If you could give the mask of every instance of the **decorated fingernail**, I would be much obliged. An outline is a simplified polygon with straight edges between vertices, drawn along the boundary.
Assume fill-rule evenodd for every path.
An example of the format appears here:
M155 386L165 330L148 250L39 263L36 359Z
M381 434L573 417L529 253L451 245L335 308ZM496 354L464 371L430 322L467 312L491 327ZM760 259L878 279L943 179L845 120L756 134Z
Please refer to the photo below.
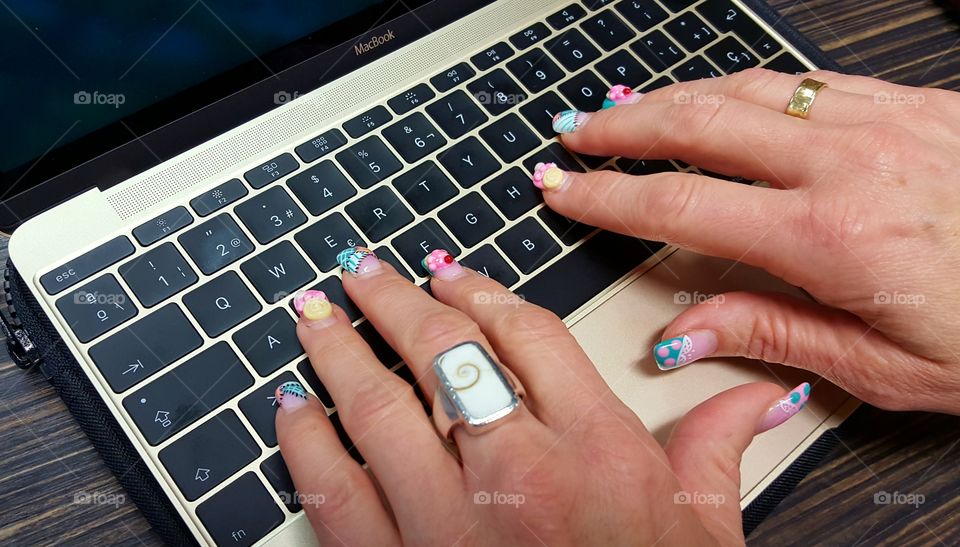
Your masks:
M602 109L607 109L615 106L627 104L632 104L636 102L642 97L642 93L635 92L629 87L620 84L612 86L606 96L602 105Z
M811 388L810 383L804 382L795 388L783 398L779 400L769 409L759 425L758 424L757 433L767 431L783 423L803 409L810 396Z
M328 318L332 316L332 307L325 293L321 291L308 290L300 293L294 298L294 307L298 314L310 321L317 321Z
M701 358L708 356L717 350L718 344L717 337L712 331L706 330L690 332L681 336L662 341L653 347L653 352L656 363L661 370L669 370L681 367Z
M439 249L433 251L422 259L421 263L431 276L443 280L447 280L454 279L463 275L465 271L461 265L445 250Z
M358 246L341 251L337 256L337 261L345 270L349 272L355 277L357 277L381 270L381 265L379 260L371 250L364 247Z
M552 127L554 131L561 134L572 133L583 127L589 119L590 115L587 113L574 110L566 110L555 115L552 121Z
M547 163L537 163L531 177L534 185L542 190L557 190L562 187L566 179L565 173L554 163L551 162Z
M291 381L293 382L286 382L277 387L275 391L275 400L278 406L289 412L296 410L306 405L308 398L307 392L299 382Z

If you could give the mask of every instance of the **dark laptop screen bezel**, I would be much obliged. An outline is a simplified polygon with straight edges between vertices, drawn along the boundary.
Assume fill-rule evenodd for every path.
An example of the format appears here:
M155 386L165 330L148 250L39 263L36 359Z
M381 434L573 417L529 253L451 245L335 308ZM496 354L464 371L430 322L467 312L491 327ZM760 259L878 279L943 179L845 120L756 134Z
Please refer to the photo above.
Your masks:
M392 7L378 13L365 12L261 57L89 134L60 149L55 149L11 172L0 173L0 188L18 187L0 203L0 230L9 233L27 219L94 187L104 190L271 110L277 107L276 93L284 92L292 96L307 93L362 67L451 23L495 1L491 0L410 0L391 3ZM392 30L395 38L361 55L355 54L354 45ZM383 21L372 27L372 21Z

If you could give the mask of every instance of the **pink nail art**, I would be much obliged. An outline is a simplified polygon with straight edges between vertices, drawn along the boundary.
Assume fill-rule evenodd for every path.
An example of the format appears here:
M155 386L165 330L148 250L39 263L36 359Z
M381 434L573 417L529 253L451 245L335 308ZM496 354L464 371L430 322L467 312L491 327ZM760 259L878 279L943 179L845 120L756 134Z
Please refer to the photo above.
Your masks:
M433 251L422 260L422 265L429 273L433 277L444 280L452 279L458 277L464 273L464 268L445 250L439 249Z
M298 314L302 316L303 314L304 307L307 301L314 299L318 299L327 300L326 294L322 291L306 290L297 294L293 301L294 307Z
M707 330L689 331L683 336L668 339L655 345L653 350L656 363L661 370L669 370L681 367L701 358L706 357L715 352L718 346L718 341L714 332Z
M630 87L618 84L611 87L606 96L602 106L604 109L626 104L632 104L636 102L642 97L642 93L633 91Z
M798 386L784 397L775 403L767 412L757 429L758 433L767 431L783 423L796 414L804 407L810 396L811 386L806 381Z
M540 163L536 164L534 171L531 176L533 184L538 188L542 190L556 190L562 186L565 180L565 174L554 162Z

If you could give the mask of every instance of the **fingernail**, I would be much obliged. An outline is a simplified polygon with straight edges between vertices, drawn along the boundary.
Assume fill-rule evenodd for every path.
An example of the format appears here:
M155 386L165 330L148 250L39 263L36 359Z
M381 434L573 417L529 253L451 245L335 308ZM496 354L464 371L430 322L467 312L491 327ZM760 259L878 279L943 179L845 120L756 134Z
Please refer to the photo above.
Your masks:
M439 249L433 251L421 260L421 264L428 272L433 277L442 280L451 280L462 276L466 272L460 264L445 250Z
M301 408L307 404L308 396L306 391L302 385L298 382L286 382L277 387L275 393L275 400L280 407L287 413L291 413Z
M574 110L568 110L559 113L554 116L552 123L552 127L554 131L561 134L572 133L583 127L590 118L590 114Z
M804 407L810 396L811 388L810 383L804 382L795 388L783 398L777 401L768 411L757 428L758 433L767 431L785 422L790 418L798 413Z
M325 293L321 291L310 290L300 292L294 299L294 307L300 316L311 322L310 327L319 326L324 326L331 323L335 320L332 315L332 307Z
M558 167L555 163L550 162L548 163L537 163L532 176L532 181L534 185L542 190L557 191L563 187L567 179L566 173Z
M718 341L714 332L709 330L690 331L684 335L663 341L654 346L653 352L656 363L661 370L669 370L681 367L701 358L711 355L718 348Z
M630 87L618 84L611 87L606 96L603 103L602 108L607 109L618 105L633 104L637 102L642 98L643 94L638 92L633 91Z
M367 248L358 246L340 252L337 256L337 260L344 270L349 272L355 277L359 277L381 271L383 271L379 260L373 252Z

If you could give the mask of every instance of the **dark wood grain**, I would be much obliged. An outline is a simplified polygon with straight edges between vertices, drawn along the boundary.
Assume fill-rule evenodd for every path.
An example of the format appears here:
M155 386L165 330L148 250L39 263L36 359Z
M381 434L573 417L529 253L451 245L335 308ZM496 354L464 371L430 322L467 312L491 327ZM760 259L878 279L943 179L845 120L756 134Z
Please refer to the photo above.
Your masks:
M960 418L918 413L893 414L864 406L839 432L841 443L747 540L752 545L960 545L960 466L957 445L960 440ZM107 470L59 399L39 374L17 370L0 345L0 544L34 545L159 544L159 540ZM771 4L849 72L874 76L905 84L960 89L960 34L957 19L940 4L929 1L809 1L777 0ZM923 495L922 505L875 504L874 496L881 492ZM5 260L5 240L0 255Z

